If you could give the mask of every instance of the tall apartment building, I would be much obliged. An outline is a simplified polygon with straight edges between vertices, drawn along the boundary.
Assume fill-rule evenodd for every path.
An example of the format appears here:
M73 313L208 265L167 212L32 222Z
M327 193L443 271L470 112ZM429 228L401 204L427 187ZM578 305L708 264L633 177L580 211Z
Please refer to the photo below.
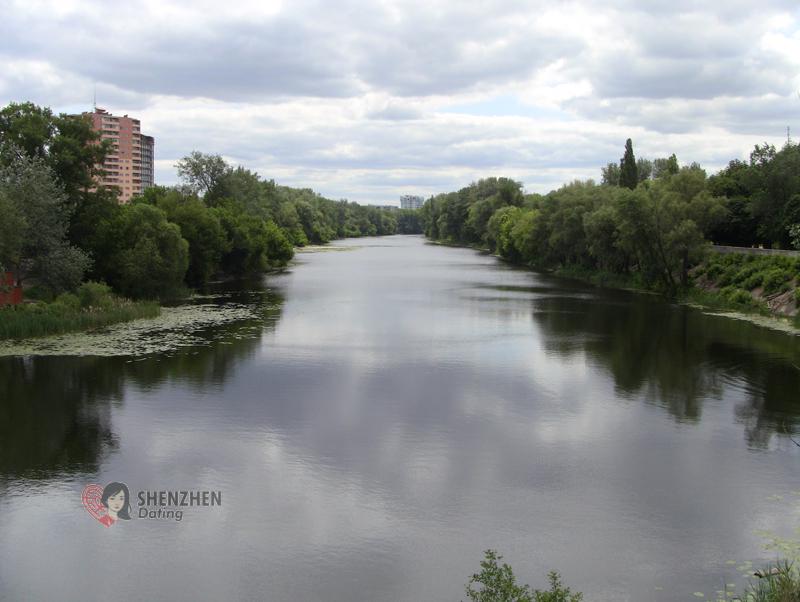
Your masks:
M424 198L421 196L408 195L404 195L400 197L401 209L417 209L421 208L424 203Z
M103 140L111 140L111 149L103 165L104 174L99 181L101 185L118 187L120 191L120 203L127 203L135 195L154 185L154 138L140 134L140 120L131 118L127 114L121 117L115 116L100 108L95 108L94 112L83 114L90 117L94 129L100 133Z

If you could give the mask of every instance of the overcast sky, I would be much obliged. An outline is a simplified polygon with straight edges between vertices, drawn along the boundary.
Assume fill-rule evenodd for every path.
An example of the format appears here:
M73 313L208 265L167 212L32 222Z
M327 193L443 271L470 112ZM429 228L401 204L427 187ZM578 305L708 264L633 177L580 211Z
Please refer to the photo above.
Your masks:
M142 119L143 132L156 136L157 184L176 183L174 162L193 150L220 154L282 184L313 188L325 196L367 203L396 203L400 194L430 194L457 189L480 177L505 175L523 182L527 192L546 192L574 179L599 178L601 165L620 159L626 138L633 138L635 155L653 158L676 153L682 164L697 161L713 173L733 158L746 158L756 142L784 143L788 125L800 136L800 3L796 0L641 0L591 1L348 1L260 0L249 2L134 0L123 2L0 0L0 102L30 100L58 111L90 110L95 86L98 106Z

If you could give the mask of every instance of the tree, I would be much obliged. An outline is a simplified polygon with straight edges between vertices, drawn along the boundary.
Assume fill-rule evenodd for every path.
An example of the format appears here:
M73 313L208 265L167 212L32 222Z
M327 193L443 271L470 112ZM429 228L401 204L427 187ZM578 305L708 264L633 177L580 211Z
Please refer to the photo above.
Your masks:
M705 173L701 170L685 167L680 173L667 179L651 182L620 199L618 215L619 247L638 260L640 270L648 281L660 281L666 293L674 293L679 286L688 284L688 269L703 256L708 244L704 236L725 214L723 199L712 196L705 188Z
M196 195L187 195L177 190L163 187L150 187L136 202L145 202L153 205L164 211L169 221L179 226L181 235L189 244L189 264L186 275L186 282L193 286L203 285L219 270L222 256L231 249L217 214L210 209Z
M635 189L639 181L636 160L633 151L631 138L626 140L624 156L620 160L619 186L631 189Z
M205 154L198 151L192 151L189 155L178 161L176 165L178 175L192 191L202 196L210 192L222 181L223 177L231 172L231 168L220 155Z
M751 210L758 223L758 236L765 242L772 246L788 249L791 245L788 228L795 223L800 223L800 145L788 143L777 153L773 147L764 148L756 146L751 157L751 167L755 168L756 173L755 186L751 196Z
M0 242L0 263L15 274L16 281L20 284L28 278L35 278L53 293L70 290L77 286L91 261L83 251L69 244L66 234L71 211L63 191L56 181L50 169L42 158L30 158L25 153L12 150L7 165L0 167Z
M788 226L788 231L792 245L795 249L800 250L800 223Z
M708 183L709 190L713 196L724 197L728 214L726 218L710 233L710 239L717 244L739 246L749 246L762 242L758 237L758 222L753 214L751 198L753 191L752 184L758 177L756 173L757 169L740 160L732 160L726 167L715 175L710 177Z
M602 184L612 186L620 186L620 166L614 162L608 163L606 167L602 168Z
M520 257L512 237L512 232L516 224L521 218L524 212L522 208L514 206L506 206L497 210L490 219L487 225L487 243L490 249L496 252L502 257L516 262Z
M117 222L114 226L118 242L118 247L110 263L113 268L109 280L116 290L130 297L147 298L162 298L171 296L182 290L184 277L189 263L188 243L182 238L178 225L168 222L165 213L156 207L141 202L124 206Z
M596 210L584 214L583 220L587 243L587 249L590 255L596 260L598 267L604 270L620 273L627 270L629 260L627 255L618 245L618 229L619 217L616 203L612 201L601 204Z
M652 177L653 171L653 163L651 160L644 158L639 158L636 163L637 167L638 177L638 181L641 182L648 180Z
M677 174L679 170L679 166L677 158L675 154L673 154L667 158L658 158L653 161L653 178L658 179L665 178Z
M80 242L80 247L94 260L86 276L92 280L109 282L113 270L112 259L119 246L118 234L116 230L117 224L123 209L118 201L116 192L105 190L87 196L72 216L69 235L71 240Z
M286 265L293 256L294 252L292 245L282 230L272 221L268 221L263 224L263 228L266 238L266 252L268 264L272 267L281 267Z
M108 141L101 141L100 134L93 129L90 121L84 116L61 114L55 117L49 108L42 108L29 102L25 103L11 103L0 111L0 163L7 165L20 153L32 158L39 158L50 168L56 181L62 189L73 208L77 207L95 184L95 180L102 170L101 166L110 147Z

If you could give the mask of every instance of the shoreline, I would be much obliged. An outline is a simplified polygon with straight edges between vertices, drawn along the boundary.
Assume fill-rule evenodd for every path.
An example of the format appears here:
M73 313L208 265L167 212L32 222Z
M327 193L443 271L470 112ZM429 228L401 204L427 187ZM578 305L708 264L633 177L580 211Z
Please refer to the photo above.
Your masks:
M672 298L638 284L635 279L629 276L594 270L587 270L578 266L565 266L553 269L545 269L510 261L484 247L473 245L464 245L438 240L433 240L426 237L426 243L442 246L460 248L468 248L494 257L508 265L525 270L574 280L597 287L658 296L664 300L700 310L710 315L722 316L745 321L755 325L795 336L800 336L800 312L793 316L779 314L771 311L764 306L749 306L733 303L728 300L717 291L700 288L694 282L691 288ZM699 298L704 296L706 303Z

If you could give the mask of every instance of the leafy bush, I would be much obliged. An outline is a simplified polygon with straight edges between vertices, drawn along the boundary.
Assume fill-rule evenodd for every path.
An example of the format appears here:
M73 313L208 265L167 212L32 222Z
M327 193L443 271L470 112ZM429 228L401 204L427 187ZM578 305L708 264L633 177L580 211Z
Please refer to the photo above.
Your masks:
M732 303L742 305L752 305L753 299L749 293L741 289L734 289L727 295L727 299Z
M498 565L502 558L494 550L486 550L485 558L481 563L481 572L473 575L466 587L466 594L472 602L580 602L583 598L582 593L572 594L569 588L565 588L561 582L560 575L554 571L549 573L548 577L550 584L550 590L532 590L529 585L519 585L511 567L505 563ZM479 590L472 586L480 585Z
M738 267L734 265L730 265L724 269L721 275L718 280L718 284L721 286L726 286L734 284L736 277L738 273Z
M716 281L720 277L724 270L724 269L720 264L716 263L712 263L708 268L706 272L707 276L710 280Z
M758 272L752 275L748 278L742 283L742 288L749 290L752 290L759 287L763 284L764 277L763 273Z
M79 298L75 295L71 293L63 293L56 298L49 308L52 313L61 313L63 314L76 312L80 310L81 306Z
M791 279L791 274L788 270L776 267L774 267L764 274L763 285L765 294L769 294L778 291L783 283Z
M114 303L114 301L111 288L104 283L90 281L82 284L76 291L77 297L80 301L80 307L85 309L90 308L109 309Z

